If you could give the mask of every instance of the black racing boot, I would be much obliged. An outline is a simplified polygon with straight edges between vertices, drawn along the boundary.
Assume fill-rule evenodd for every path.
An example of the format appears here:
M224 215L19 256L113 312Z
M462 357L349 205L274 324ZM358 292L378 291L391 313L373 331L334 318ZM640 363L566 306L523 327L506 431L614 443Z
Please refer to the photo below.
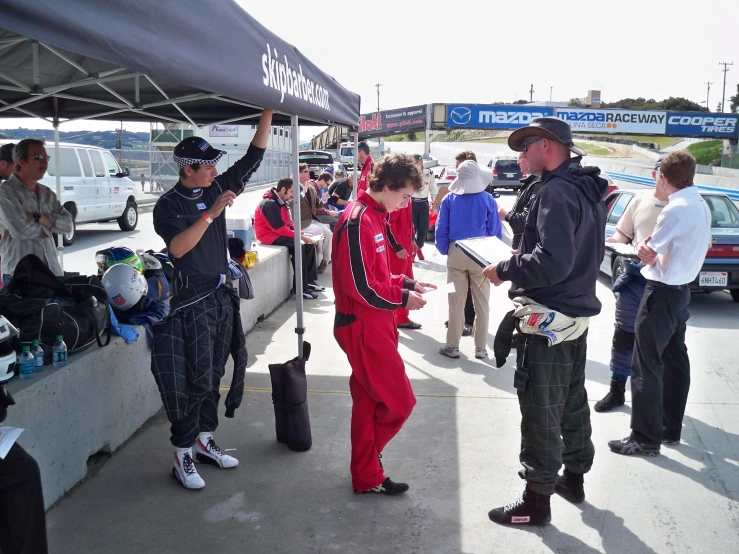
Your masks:
M583 486L584 480L584 475L571 472L565 468L563 475L559 479L555 488L555 492L571 503L576 504L582 503L585 499L585 495Z
M610 390L606 396L595 404L594 408L596 412L606 412L611 410L616 407L624 405L625 401L625 388L627 380L616 376L612 376L610 386Z
M550 496L535 493L527 486L522 497L518 500L506 506L494 509L489 512L489 519L495 523L509 525L526 525L543 526L549 524L551 520Z

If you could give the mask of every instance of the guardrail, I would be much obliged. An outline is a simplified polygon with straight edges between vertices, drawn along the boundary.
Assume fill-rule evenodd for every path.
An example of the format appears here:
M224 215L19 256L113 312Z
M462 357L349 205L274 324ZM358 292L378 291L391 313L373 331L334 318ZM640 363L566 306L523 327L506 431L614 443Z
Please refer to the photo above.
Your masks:
M655 182L652 178L617 172L605 171L612 179L648 186L655 187ZM698 189L707 191L708 192L715 192L724 194L734 201L739 201L739 189L730 189L701 185L695 185Z

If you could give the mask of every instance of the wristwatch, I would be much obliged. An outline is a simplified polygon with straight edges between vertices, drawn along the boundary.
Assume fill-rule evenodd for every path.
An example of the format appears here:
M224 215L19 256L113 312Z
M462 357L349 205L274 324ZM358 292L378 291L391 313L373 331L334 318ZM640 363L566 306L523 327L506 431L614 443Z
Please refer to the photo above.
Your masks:
M36 224L39 224L41 215L39 212L35 212L32 214Z

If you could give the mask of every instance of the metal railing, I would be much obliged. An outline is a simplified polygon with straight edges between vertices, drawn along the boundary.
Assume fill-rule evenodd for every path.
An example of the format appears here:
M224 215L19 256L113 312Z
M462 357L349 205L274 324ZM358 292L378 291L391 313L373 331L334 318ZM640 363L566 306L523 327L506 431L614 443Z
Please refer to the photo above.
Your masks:
M655 187L655 182L652 178L623 173L607 171L605 172L615 180L628 182L641 185ZM698 189L702 190L724 194L734 201L739 201L739 189L730 189L701 185L695 185Z

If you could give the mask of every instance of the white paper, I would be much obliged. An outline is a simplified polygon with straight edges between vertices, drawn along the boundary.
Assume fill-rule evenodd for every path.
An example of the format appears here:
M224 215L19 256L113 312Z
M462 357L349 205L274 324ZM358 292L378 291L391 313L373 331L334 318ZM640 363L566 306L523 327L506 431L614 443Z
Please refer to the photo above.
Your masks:
M507 245L502 241L496 237L481 237L479 238L468 239L456 241L456 244L463 245L485 261L490 265L506 260L510 259L512 255L511 251L511 247Z
M0 459L4 459L10 449L24 430L25 429L10 427L0 427Z
M453 282L448 283L440 286L435 289L428 288L424 290L423 294L426 296L433 293L439 293L441 292L449 294L454 293L456 289Z
M626 256L637 256L636 251L633 245L629 244L620 243L614 242L606 242L605 245L608 249L612 250L618 254Z

